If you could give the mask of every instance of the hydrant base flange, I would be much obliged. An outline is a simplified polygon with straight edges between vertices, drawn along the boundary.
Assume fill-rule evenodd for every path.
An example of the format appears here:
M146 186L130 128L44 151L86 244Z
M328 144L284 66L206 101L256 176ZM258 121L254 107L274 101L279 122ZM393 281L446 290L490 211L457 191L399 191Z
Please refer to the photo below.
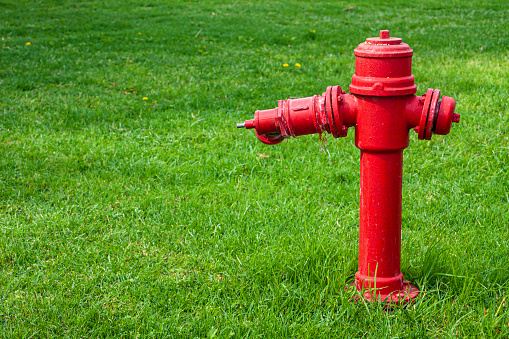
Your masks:
M357 290L355 282L353 282L349 285L345 287L345 291L351 289L363 294L362 295L366 301L371 302L380 301L388 305L408 304L414 300L418 296L420 292L418 288L410 283L410 281L403 281L403 288L399 291L395 291L388 293L381 292L377 292L376 289L368 289L361 291ZM356 301L360 300L361 296L359 293L354 296L354 300Z

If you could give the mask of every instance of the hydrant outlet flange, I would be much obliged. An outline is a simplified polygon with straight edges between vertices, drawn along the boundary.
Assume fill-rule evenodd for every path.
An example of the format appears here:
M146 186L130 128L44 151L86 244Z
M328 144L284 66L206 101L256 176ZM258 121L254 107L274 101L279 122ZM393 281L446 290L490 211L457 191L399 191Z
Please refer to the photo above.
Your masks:
M434 134L445 135L450 132L451 124L459 122L460 118L459 114L454 113L455 105L455 101L452 97L443 96L441 101L439 101L440 94L440 90L428 89L426 93L421 97L424 99L424 103L422 111L419 125L414 128L418 134L418 139L423 140L430 140L433 133Z

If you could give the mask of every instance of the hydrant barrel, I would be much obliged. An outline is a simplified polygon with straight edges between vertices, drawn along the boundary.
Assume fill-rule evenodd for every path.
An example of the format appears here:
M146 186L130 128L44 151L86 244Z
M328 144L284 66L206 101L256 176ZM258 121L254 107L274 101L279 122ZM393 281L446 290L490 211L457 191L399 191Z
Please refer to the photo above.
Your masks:
M390 292L401 290L403 286L403 276L400 272L401 232L402 180L403 153L401 149L393 152L361 151L360 166L360 213L359 236L359 270L356 276L356 284L359 289L377 288L379 292Z

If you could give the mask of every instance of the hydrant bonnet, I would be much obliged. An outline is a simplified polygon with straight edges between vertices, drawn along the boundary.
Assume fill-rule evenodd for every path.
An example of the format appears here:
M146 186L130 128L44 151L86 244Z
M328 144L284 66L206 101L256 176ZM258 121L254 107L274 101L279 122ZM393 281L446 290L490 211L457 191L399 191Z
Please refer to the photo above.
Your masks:
M408 44L402 42L402 38L389 37L389 31L381 30L379 38L367 38L366 42L362 43L354 50L355 60L355 73L352 78L352 82L349 88L351 93L360 95L381 96L410 95L416 93L416 86L414 82L414 77L411 73L413 51Z

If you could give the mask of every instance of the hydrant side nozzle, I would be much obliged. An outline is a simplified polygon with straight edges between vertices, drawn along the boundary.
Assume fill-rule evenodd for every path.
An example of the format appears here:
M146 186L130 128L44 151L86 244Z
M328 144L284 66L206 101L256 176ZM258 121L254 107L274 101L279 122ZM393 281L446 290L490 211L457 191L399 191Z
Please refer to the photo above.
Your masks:
M243 127L247 129L254 128L257 136L263 143L270 144L278 143L286 138L325 132L331 133L335 138L347 136L348 125L355 126L355 111L356 103L355 98L341 90L340 86L331 86L321 95L317 95L310 97L295 99L279 100L277 108L256 111L255 116L253 120L247 120L242 124L238 124L239 129Z
M455 105L455 99L444 95L439 102L440 90L428 89L427 93L422 96L424 103L420 120L419 125L413 129L418 133L418 139L423 140L423 139L430 140L432 135L432 134L445 135L449 133L451 128L452 122L459 122L460 116L459 114L454 113Z
M459 122L460 116L459 114L454 113L456 103L454 99L450 97L444 96L443 95L435 125L434 133L440 135L445 135L449 133L451 128L452 122Z

